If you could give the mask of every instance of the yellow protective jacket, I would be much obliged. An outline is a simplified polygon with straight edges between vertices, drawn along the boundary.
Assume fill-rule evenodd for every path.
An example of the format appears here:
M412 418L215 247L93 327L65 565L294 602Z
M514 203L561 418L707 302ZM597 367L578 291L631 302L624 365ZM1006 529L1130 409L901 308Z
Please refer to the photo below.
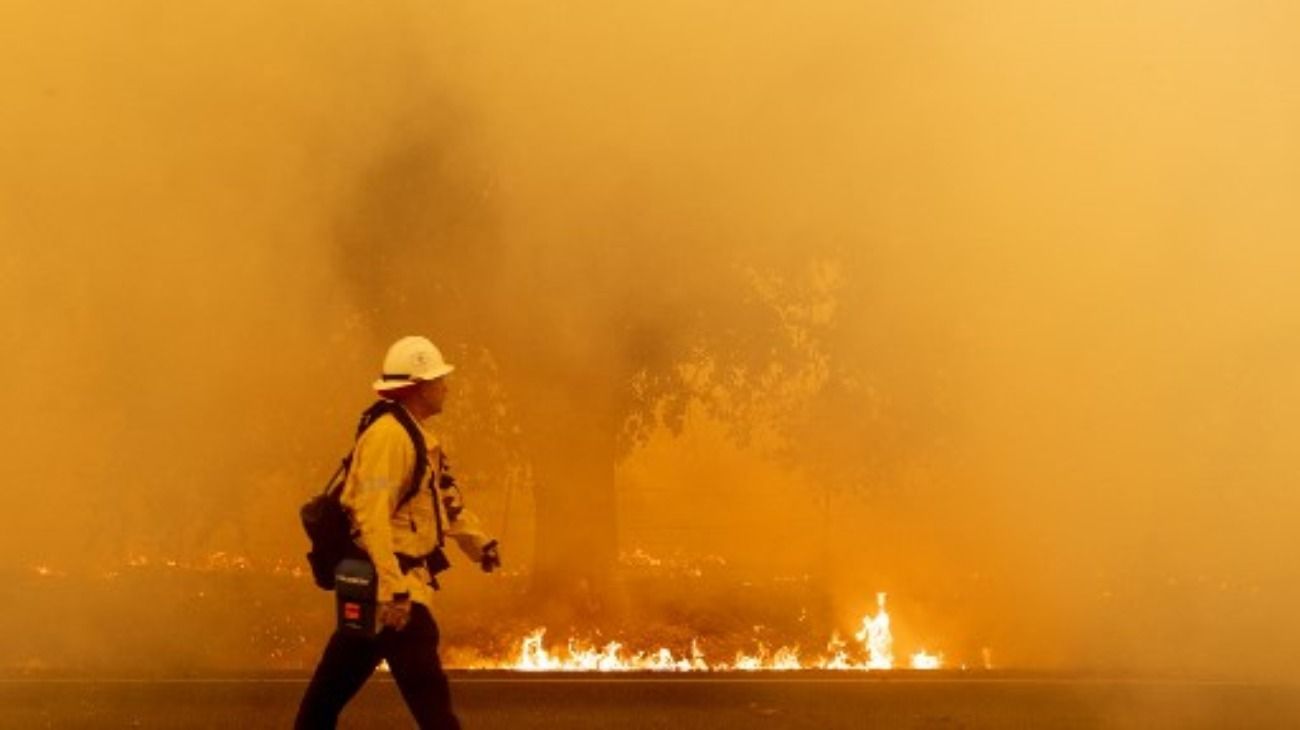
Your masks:
M395 553L416 557L427 555L439 547L438 521L440 517L443 534L453 539L471 560L479 561L488 539L481 529L478 518L463 506L459 489L439 489L443 459L439 440L424 424L412 418L419 425L428 449L429 468L423 484L399 509L397 503L409 488L415 465L415 448L411 438L395 416L384 413L365 430L356 443L351 467L340 495L341 504L350 512L357 535L355 543L369 555L375 566L378 578L378 601L391 601L395 594L408 593L412 600L431 608L433 593L430 574L422 565L403 574Z

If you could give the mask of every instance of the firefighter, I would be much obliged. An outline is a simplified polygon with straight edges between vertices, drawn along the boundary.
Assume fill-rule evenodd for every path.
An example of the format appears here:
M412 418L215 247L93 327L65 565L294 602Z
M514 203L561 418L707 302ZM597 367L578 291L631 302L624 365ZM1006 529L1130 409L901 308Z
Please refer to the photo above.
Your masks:
M442 411L447 392L446 376L453 371L434 344L424 337L402 337L386 353L382 375L373 386L379 395L412 416L428 454L427 477L415 485L416 439L392 412L380 416L359 435L339 499L352 518L356 546L373 563L376 576L376 631L372 637L339 630L331 637L298 710L296 729L334 728L340 712L384 659L387 663L404 699L421 729L451 730L460 727L451 705L448 681L438 657L439 632L432 611L436 574L448 565L441 549L446 537L452 539L465 554L487 572L500 565L496 542L487 538L473 513L463 508L459 490L449 474L439 440L427 425L431 418Z

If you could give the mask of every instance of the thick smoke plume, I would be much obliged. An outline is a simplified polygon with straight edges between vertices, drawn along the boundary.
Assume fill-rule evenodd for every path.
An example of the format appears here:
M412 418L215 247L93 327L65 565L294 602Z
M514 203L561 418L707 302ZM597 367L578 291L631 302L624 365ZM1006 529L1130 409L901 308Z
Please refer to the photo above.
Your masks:
M605 583L620 553L724 561L730 580L781 579L789 605L846 628L888 590L902 640L924 641L978 665L984 647L1003 665L1295 676L1300 443L1300 137L1296 10L1278 3L905 4L457 3L19 2L0 13L0 329L4 402L0 573L76 582L25 594L24 611L63 617L34 638L0 635L0 661L56 664L109 653L91 615L106 578L132 561L206 561L217 551L267 565L296 562L303 546L293 513L344 449L385 345L400 334L427 332L460 364L444 426L463 477L518 568L574 578L548 612L669 622L673 596L647 599L625 583ZM187 625L178 612L137 638L168 668L229 661L166 640ZM296 599L259 587L257 611L288 631L315 631L325 608L299 621L309 588ZM452 588L486 601L500 585L466 576Z

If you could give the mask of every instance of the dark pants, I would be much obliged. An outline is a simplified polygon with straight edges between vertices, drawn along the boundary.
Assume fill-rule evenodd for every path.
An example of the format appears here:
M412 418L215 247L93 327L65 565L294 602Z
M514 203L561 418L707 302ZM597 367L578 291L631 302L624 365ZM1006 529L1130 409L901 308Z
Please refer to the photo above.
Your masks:
M386 661L406 703L422 730L459 730L460 725L451 708L449 685L437 653L439 634L437 626L428 610L419 603L413 605L409 623L401 632L386 629L373 639L350 636L337 632L331 638L302 701L295 725L296 730L333 730L343 708L375 670L381 659Z

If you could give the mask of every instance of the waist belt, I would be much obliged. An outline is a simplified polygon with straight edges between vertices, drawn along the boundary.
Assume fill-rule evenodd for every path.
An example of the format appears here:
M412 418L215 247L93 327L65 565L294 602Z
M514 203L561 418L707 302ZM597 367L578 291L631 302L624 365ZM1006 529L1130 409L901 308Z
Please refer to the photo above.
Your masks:
M408 573L412 570L425 564L428 556L422 556L416 557L401 553L395 553L399 567L403 574Z
M395 553L401 572L405 574L421 566L425 567L429 574L429 585L436 590L441 588L436 576L448 568L450 564L441 548L435 548L433 552L423 556L416 557L401 553Z

